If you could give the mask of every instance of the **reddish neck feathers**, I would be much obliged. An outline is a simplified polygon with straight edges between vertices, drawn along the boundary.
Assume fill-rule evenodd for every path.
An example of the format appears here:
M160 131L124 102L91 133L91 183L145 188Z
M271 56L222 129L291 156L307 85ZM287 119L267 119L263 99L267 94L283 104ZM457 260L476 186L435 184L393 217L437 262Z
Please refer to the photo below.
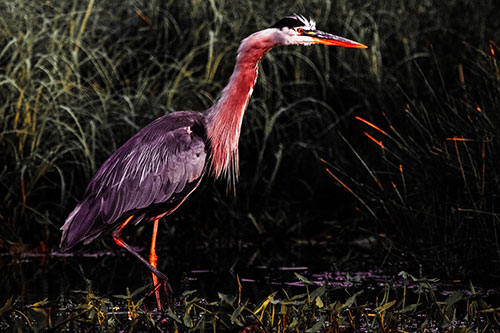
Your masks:
M229 186L234 186L239 173L238 144L243 116L252 93L258 74L258 64L263 55L274 46L272 35L265 30L253 34L243 40L239 48L236 64L232 75L216 104L207 110L206 119L207 135L210 143L211 153L211 159L210 166L211 174L218 178L222 176L227 179Z

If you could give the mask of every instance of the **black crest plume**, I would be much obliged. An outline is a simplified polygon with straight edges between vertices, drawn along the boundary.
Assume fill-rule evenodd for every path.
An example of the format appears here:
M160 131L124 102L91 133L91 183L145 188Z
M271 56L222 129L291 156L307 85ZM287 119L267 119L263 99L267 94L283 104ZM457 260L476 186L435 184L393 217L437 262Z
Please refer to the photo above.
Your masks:
M287 16L283 18L274 24L271 28L276 28L281 29L285 27L290 28L301 27L305 26L310 28L313 29L315 28L315 22L311 20L308 20L304 17L300 15L293 15L291 16Z

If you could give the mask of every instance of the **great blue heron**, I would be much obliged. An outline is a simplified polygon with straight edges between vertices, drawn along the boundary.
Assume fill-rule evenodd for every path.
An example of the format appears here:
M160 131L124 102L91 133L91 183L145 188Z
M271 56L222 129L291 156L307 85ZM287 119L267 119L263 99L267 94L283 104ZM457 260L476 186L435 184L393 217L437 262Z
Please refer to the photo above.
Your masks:
M242 41L238 51L235 67L227 85L214 105L204 112L184 111L175 112L158 118L132 137L113 153L92 178L81 201L69 215L61 229L62 233L60 248L65 252L79 243L88 244L104 232L111 231L115 242L127 250L152 271L154 285L158 287L158 277L171 292L167 277L157 269L157 258L155 248L159 219L174 212L199 185L202 179L207 173L217 178L224 178L232 185L238 178L238 144L243 116L257 79L259 62L267 51L278 45L299 45L322 44L356 48L366 48L364 44L317 30L313 21L298 15L285 17L269 28L253 33ZM120 235L123 228L130 222L138 223L143 221L154 221L149 262L123 240ZM156 293L158 306L161 307L158 289Z

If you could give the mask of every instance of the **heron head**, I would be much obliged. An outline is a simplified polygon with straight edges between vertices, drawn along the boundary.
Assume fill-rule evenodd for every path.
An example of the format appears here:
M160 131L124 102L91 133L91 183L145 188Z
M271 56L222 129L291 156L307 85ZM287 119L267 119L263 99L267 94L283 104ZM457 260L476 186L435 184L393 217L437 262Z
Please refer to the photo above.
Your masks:
M276 42L281 45L304 45L317 44L334 45L353 48L367 48L367 46L357 42L325 32L316 29L316 23L311 19L309 20L302 16L298 15L284 17L269 28L275 30Z

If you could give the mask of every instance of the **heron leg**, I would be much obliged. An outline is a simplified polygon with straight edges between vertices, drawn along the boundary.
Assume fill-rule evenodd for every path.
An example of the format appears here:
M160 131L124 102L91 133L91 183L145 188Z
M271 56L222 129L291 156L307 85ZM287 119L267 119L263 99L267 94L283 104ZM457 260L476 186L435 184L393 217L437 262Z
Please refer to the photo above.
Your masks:
M158 228L158 219L155 219L154 222L152 238L149 258L149 262L152 266L156 268L157 266L157 255L155 249L156 239ZM152 275L153 284L155 287L155 291L156 301L159 309L162 309L162 306L160 296L160 290L155 286L158 286L158 278L153 272Z
M124 227L129 223L133 216L131 216L119 227L113 231L112 236L116 244L124 248L131 254L135 257L150 269L155 276L161 280L166 282L169 287L167 276L159 271L157 268L152 265L145 259L136 251L121 238L121 232Z
M168 280L158 283L158 277L152 272L153 285L155 286L155 290L156 301L159 309L163 308L160 295L160 287L163 286L164 292L167 296L172 292L172 289L168 281ZM159 218L155 218L154 222L152 238L149 258L149 262L153 267L157 268L157 256L155 248L157 235L158 230Z

